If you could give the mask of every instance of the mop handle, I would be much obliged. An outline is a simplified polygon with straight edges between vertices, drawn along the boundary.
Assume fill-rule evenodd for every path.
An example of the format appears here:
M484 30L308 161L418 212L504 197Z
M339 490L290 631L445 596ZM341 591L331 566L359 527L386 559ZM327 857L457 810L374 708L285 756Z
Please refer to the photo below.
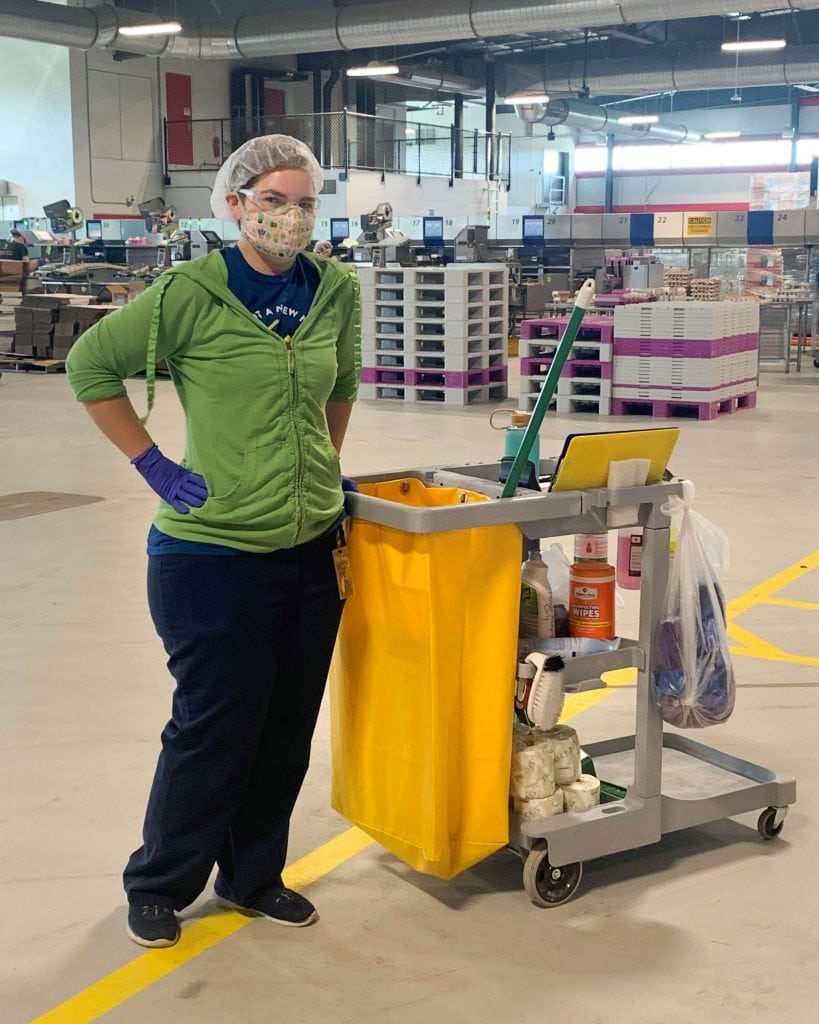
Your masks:
M576 297L572 313L563 335L559 343L513 463L501 494L501 499L513 496L550 402L556 389L559 378L569 353L575 341L582 319L592 300L595 292L595 283L593 279L587 279L581 287Z

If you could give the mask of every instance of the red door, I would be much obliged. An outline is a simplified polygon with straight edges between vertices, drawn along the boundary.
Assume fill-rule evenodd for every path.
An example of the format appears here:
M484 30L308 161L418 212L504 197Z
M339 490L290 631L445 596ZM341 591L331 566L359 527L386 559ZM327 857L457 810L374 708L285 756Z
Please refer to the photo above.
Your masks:
M264 116L267 117L284 115L285 111L285 96L284 91L273 88L265 87L264 92Z
M193 150L192 119L191 76L167 72L166 76L167 144L169 165L193 166L194 162Z

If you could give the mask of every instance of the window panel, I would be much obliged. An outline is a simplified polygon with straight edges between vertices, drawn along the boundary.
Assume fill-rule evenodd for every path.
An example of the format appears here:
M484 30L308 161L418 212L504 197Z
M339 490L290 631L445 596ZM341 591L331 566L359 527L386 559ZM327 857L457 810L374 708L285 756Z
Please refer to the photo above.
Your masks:
M579 146L575 149L574 158L574 170L576 174L605 172L607 163L607 148L600 146Z

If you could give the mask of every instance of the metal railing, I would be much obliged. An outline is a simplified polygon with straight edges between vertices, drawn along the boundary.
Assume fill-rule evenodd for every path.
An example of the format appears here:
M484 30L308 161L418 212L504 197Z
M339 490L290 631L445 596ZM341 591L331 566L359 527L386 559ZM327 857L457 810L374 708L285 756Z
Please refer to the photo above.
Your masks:
M488 133L477 130L461 130L345 111L318 114L261 116L175 122L166 120L164 126L164 158L166 174L178 171L215 171L232 151L251 138L270 133L289 134L306 143L316 155L323 168L334 170L363 170L412 175L419 181L424 177L442 177L498 181L509 189L511 164L511 136L506 133Z

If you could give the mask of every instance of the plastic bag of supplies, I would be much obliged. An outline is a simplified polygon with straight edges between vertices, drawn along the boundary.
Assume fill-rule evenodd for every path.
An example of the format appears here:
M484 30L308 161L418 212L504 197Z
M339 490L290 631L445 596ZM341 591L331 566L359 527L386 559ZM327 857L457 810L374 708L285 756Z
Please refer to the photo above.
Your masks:
M508 803L522 540L518 526L504 525L424 533L384 526L354 516L348 538L354 593L345 606L330 678L333 765L332 807L416 870L448 879L508 843ZM412 478L360 485L361 494L420 509L485 500L482 495L449 487L428 487Z
M653 696L665 721L679 728L699 728L727 721L735 705L735 683L726 628L725 601L714 569L728 567L728 540L723 532L688 507L687 503L675 495L661 509L669 516L682 511L682 522L664 600L664 609L655 636L655 661L651 683Z

